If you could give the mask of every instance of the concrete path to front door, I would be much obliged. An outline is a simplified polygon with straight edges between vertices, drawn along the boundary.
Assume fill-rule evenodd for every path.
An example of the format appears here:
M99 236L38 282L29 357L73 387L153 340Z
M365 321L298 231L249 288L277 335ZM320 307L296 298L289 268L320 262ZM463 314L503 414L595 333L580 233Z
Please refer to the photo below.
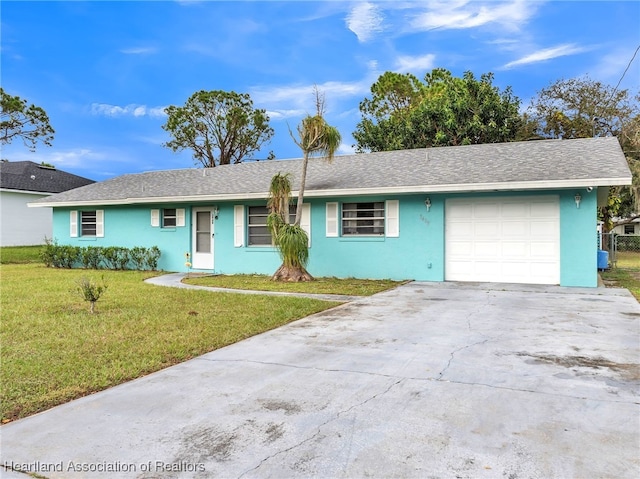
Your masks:
M396 289L345 304L153 374L1 427L1 477L28 478L17 469L46 478L454 478L640 478L640 306L626 290L488 284L410 283Z

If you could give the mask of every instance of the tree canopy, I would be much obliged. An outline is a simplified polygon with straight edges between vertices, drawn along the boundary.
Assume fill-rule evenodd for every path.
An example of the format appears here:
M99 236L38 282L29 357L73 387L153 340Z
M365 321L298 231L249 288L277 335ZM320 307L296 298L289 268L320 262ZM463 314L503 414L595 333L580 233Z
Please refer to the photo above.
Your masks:
M14 138L21 138L24 145L32 151L34 151L39 140L47 146L51 146L55 131L50 125L48 116L44 109L33 104L29 105L25 99L6 93L4 89L0 87L0 143L5 144L10 144Z
M195 92L187 101L183 107L169 106L165 110L168 116L166 124L161 127L171 135L173 139L163 145L175 151L187 149L192 150L195 162L205 167L239 163L250 157L272 138L274 131L269 125L269 117L264 109L254 109L252 100L248 94L215 90Z
M612 220L615 216L624 218L622 222L637 216L640 209L640 94L633 95L627 90L621 90L586 77L557 80L538 92L537 96L533 98L526 114L529 120L528 131L529 138L559 138L563 139L614 136L618 138L624 152L633 175L633 184L630 188L625 187L612 188L608 205L600 210L601 217L610 229L613 225Z
M437 68L426 74L423 83L415 75L386 72L371 86L371 98L364 98L359 107L362 117L353 135L357 142L356 151L381 151L438 146L450 146L511 141L515 139L522 123L519 112L520 100L514 96L510 87L502 90L493 85L493 73L482 74L479 80L470 72L465 72L461 78L454 77L447 69Z

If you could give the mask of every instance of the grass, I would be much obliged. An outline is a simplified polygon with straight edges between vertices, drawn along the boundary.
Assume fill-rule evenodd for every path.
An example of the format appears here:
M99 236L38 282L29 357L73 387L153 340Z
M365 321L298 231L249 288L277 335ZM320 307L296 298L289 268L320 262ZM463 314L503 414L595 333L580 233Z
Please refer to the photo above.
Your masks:
M608 288L609 287L620 287L628 289L640 303L640 268L622 268L618 267L610 269L607 271L601 272L601 276Z
M636 269L640 272L640 252L636 252L616 251L616 267L619 268Z
M364 280L352 278L347 279L327 278L318 278L314 281L310 282L287 283L271 281L270 276L262 275L216 275L212 276L206 276L186 278L184 282L197 285L235 289L266 291L278 291L323 294L338 294L358 296L367 296L396 287L403 283L390 280Z
M16 264L37 263L41 262L40 253L43 249L43 245L37 245L34 246L0 247L0 264Z
M96 271L51 269L37 263L33 264L3 264L0 268L2 280L0 339L2 346L2 367L0 371L2 422L8 422L141 376L277 327L302 317L334 306L339 303L300 298L247 295L158 287L142 282L154 273L134 271ZM89 306L75 290L78 282L83 277L108 284L108 289L96 304L96 314L89 314Z

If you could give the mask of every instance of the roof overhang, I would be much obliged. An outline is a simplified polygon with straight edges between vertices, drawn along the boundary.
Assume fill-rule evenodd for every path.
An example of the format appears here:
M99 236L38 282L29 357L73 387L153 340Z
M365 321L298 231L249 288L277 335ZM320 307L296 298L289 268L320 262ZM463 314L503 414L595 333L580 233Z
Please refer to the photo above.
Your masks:
M464 193L510 191L562 189L610 186L622 186L631 184L631 177L615 178L527 181L462 184L451 184L361 188L310 190L305 191L305 198L318 198L342 196L403 195L445 193ZM171 203L201 203L225 201L234 201L266 199L269 192L264 192L225 194L153 197L135 198L122 198L109 200L65 201L28 203L28 207L64 207L125 205ZM297 191L292 191L292 196L297 197Z

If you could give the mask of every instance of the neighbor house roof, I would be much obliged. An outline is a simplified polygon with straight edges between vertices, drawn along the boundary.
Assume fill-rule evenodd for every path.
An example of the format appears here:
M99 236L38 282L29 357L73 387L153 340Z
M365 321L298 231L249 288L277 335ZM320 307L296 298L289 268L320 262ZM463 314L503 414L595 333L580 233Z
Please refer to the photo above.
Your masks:
M0 188L10 190L45 193L58 193L94 183L95 181L82 177L51 167L45 166L29 161L18 161L14 162L6 161L0 161Z
M320 197L344 195L389 194L539 189L623 185L631 184L631 174L618 140L612 137L569 140L549 140L417 149L337 156L331 163L315 158L310 160L304 197ZM180 202L195 202L267 198L271 178L278 173L290 173L294 190L298 187L302 159L244 163L205 169L168 170L125 175L39 200L32 206L67 206Z

